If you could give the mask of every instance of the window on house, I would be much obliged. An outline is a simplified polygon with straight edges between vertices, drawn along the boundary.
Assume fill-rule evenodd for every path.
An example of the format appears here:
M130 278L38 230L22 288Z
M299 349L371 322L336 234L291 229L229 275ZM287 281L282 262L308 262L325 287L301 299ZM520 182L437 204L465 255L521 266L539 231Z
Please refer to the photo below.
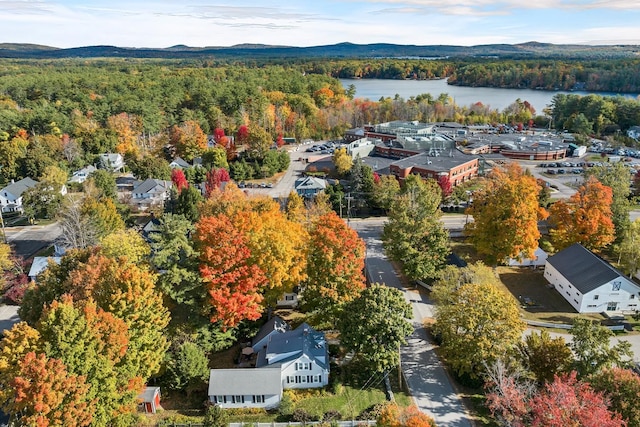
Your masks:
M215 403L221 404L222 403L226 403L226 396L220 395L215 397Z
M235 395L234 397L233 395L233 403L244 403L244 396L239 395Z
M264 403L265 401L265 396L263 395L253 395L252 403Z
M593 299L596 300L600 299L599 298L599 295L594 295Z
M635 299L635 294L630 294L630 299Z
M609 302L607 306L607 311L616 311L618 303L616 302Z

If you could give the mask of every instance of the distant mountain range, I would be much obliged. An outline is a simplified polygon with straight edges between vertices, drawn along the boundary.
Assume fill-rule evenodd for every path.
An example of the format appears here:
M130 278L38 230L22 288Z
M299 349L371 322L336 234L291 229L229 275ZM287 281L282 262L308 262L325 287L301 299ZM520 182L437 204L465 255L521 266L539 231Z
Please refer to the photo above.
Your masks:
M571 58L581 59L594 58L602 59L609 58L640 57L640 45L562 45L533 42L518 44L500 44L469 46L435 45L402 45L381 43L371 44L362 44L342 43L330 45L307 47L279 46L252 44L245 44L228 47L192 47L181 45L164 48L133 48L110 46L89 46L64 49L41 45L0 43L0 58L41 59L117 57L124 58L159 58L174 59L216 57L221 58L256 58L264 59L287 58L472 58L490 57L505 58Z

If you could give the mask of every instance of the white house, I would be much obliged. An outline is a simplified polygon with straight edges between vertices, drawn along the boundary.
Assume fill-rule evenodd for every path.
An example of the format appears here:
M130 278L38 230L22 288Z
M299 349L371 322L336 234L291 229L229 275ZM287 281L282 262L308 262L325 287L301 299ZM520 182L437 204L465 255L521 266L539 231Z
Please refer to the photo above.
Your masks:
M169 181L148 178L144 181L135 185L132 191L132 202L141 207L148 207L152 205L163 205L165 201L169 198L169 191L173 184Z
M259 369L211 369L208 392L210 402L218 405L222 408L260 408L271 409L279 406L282 395L281 371L277 366L273 368Z
M632 312L638 310L638 299L640 299L640 287L607 262L579 244L575 244L548 258L545 267L544 276L567 301L580 313L623 312Z
M320 388L326 386L329 380L329 363L328 350L324 333L315 331L312 327L304 323L294 330L285 330L282 319L277 319L261 329L263 333L256 336L253 348L257 350L256 368L214 369L210 370L209 395L210 401L224 408L240 408L249 407L272 408L278 406L284 389Z
M513 258L509 259L508 264L510 266L514 266L523 267L527 266L532 267L537 267L546 265L546 260L548 259L548 255L545 251L538 247L534 252L534 258L523 258L519 259Z
M122 155L118 153L104 153L100 155L100 164L102 168L113 172L118 171L123 171L125 164L124 159Z
M286 389L299 388L318 388L326 386L329 381L329 365L328 348L324 333L316 331L305 322L294 330L271 335L266 346L259 350L256 362L256 368L273 367L280 367L282 387Z
M169 165L172 169L186 169L192 167L190 164L181 158L180 157L176 157Z
M28 177L12 183L0 190L0 204L3 213L8 212L23 212L22 203L22 196L25 191L36 186L38 182Z
M69 180L70 183L81 183L85 182L89 175L97 170L93 165L89 165L84 168L73 172L72 176Z

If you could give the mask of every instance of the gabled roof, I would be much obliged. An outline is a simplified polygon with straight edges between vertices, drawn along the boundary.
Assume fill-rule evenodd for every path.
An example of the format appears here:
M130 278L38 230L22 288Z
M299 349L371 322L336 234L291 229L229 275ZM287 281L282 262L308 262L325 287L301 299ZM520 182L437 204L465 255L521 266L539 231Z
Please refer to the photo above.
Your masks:
M328 368L328 351L324 333L317 331L305 322L294 330L279 334L273 334L269 340L266 349L260 350L256 363L256 367L262 367L270 365L276 366L290 361L295 360L304 355L315 361L318 365L324 368ZM277 358L281 355L289 355L284 358ZM275 360L275 362L269 362Z
M149 178L144 181L135 187L134 186L133 192L138 194L142 194L152 192L163 192L169 189L172 185L171 181L167 181ZM160 187L159 189L156 187Z
M295 180L295 190L315 189L319 189L324 190L326 187L326 181L322 179L317 178L309 176Z
M145 387L145 388L137 397L137 399L141 400L143 402L153 402L156 395L160 393L160 387Z
M259 342L271 333L275 331L283 333L292 329L288 323L278 316L274 316L265 323L260 329L252 341L252 346Z
M280 395L282 388L281 371L279 367L274 368L254 369L245 368L231 369L211 369L210 374L208 393L209 396L224 395Z
M5 192L12 195L17 199L28 189L37 186L38 182L28 177L10 184L0 190L0 192L5 193Z
M616 269L607 262L590 251L580 244L576 243L552 256L546 260L552 266L569 281L574 287L580 291L583 295L619 277L625 277L623 273Z
M182 168L187 168L191 167L191 165L180 157L176 157L170 164Z

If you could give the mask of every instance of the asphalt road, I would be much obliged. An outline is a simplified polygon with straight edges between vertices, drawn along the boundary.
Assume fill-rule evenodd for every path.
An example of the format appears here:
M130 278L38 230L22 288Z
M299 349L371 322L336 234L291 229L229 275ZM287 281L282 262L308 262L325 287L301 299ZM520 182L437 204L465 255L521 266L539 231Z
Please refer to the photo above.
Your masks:
M29 258L42 249L51 246L57 237L60 235L61 231L57 223L44 226L36 225L32 226L8 227L5 229L8 242L13 248L15 254L24 258Z
M407 340L407 344L401 348L401 365L411 394L416 404L422 411L431 415L439 427L468 427L472 425L461 399L456 392L423 327L423 319L432 317L432 306L427 297L414 290L404 288L397 274L384 254L380 237L385 219L351 220L350 224L366 242L366 269L369 279L374 282L379 282L401 290L404 294L407 301L411 303L414 316L413 320L414 332Z

